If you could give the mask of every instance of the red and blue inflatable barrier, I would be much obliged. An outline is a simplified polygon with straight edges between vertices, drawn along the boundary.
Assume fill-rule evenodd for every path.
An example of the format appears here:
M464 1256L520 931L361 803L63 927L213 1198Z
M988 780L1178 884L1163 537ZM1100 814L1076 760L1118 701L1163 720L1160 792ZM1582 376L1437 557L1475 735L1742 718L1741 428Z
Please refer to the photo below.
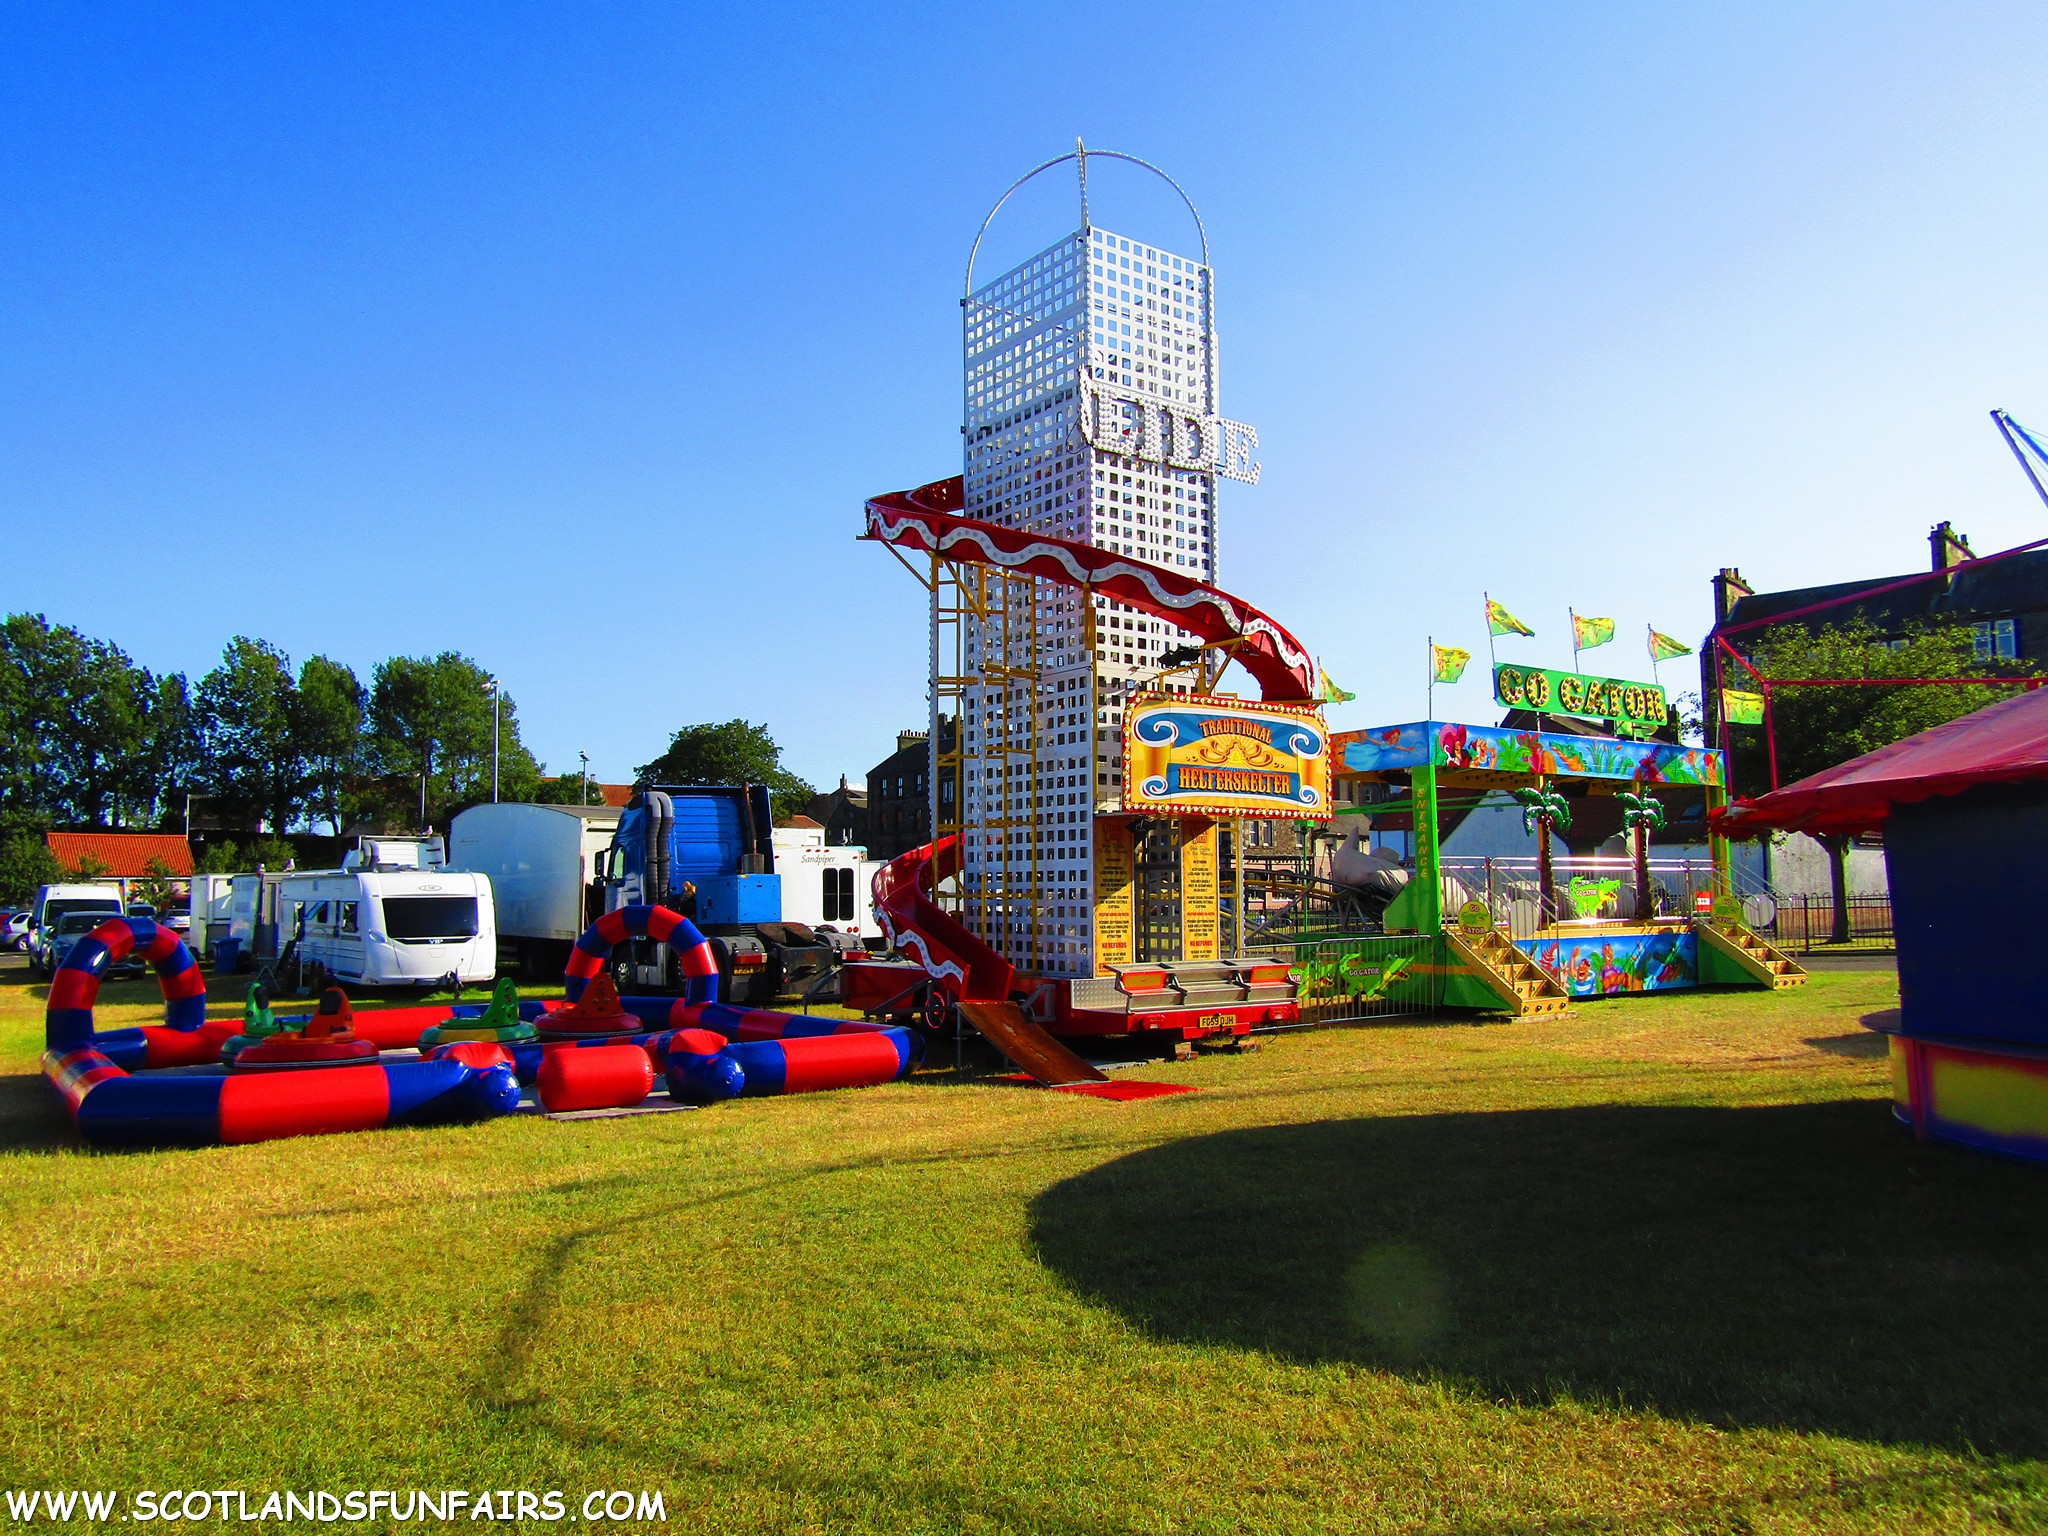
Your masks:
M81 1135L98 1145L247 1143L281 1137L488 1118L517 1108L518 1090L511 1072L502 1065L479 1069L457 1060L381 1063L233 1075L217 1063L221 1046L239 1030L239 1021L206 1022L204 981L190 952L174 932L146 919L112 918L76 943L53 977L46 1015L45 1075L59 1093ZM131 953L140 953L154 965L166 1004L165 1025L95 1033L94 1010L104 967ZM209 1065L213 1070L133 1075L134 1069Z
M732 1041L750 1041L877 1032L888 1027L865 1020L809 1016L721 1003L693 1004L677 1003L667 1016L676 1026L712 1030Z
M737 1064L743 1076L742 1096L767 1096L879 1085L901 1079L909 1072L914 1056L909 1032L901 1027L846 1034L735 1042L719 1053Z
M565 996L571 1004L579 1000L590 982L602 969L612 947L634 936L668 943L677 955L686 984L682 1004L716 1002L718 982L717 965L710 943L688 919L666 907L641 905L620 908L604 915L577 939L565 971Z

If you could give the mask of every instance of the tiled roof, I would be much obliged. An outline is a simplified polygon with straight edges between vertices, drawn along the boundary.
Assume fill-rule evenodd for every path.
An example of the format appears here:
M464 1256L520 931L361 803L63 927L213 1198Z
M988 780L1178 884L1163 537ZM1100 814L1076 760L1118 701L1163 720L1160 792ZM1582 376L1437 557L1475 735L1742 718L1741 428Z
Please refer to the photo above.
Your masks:
M88 857L96 866L103 866L108 877L139 878L148 874L147 865L153 858L161 861L176 877L189 877L194 870L188 841L179 834L99 832L53 832L45 835L51 853L63 869L76 869Z

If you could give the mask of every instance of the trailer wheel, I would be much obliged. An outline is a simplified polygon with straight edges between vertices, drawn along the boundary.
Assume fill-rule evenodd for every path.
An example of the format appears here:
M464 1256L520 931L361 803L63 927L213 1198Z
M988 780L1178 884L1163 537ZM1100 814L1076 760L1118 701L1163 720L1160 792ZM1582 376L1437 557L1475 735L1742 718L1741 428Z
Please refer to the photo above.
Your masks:
M957 1008L950 996L937 983L927 983L920 1006L919 1027L931 1040L941 1039L952 1033L957 1026L958 1017Z

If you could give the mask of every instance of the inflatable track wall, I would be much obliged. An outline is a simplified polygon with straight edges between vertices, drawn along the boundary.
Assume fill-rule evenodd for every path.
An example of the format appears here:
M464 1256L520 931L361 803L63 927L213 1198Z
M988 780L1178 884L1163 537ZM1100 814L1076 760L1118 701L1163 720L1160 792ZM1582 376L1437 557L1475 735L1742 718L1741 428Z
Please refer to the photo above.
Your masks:
M107 921L75 945L52 979L46 1017L45 1075L61 1095L80 1133L96 1145L247 1143L281 1137L485 1118L515 1109L519 1094L511 1072L502 1066L479 1070L453 1060L385 1063L234 1074L217 1065L221 1044L239 1029L235 1022L206 1023L204 981L188 949L173 931L147 920L122 918ZM95 1033L94 1010L104 966L133 952L140 952L156 969L166 1006L165 1025ZM138 1077L133 1069L189 1068Z

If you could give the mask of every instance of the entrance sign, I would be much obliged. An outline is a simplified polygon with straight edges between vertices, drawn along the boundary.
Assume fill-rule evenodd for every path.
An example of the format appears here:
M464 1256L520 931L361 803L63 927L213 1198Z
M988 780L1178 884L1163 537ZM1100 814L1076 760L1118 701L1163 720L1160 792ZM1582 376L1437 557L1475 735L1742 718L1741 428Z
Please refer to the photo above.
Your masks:
M1243 701L1152 695L1136 698L1126 710L1123 809L1134 812L1321 821L1330 819L1328 738L1319 709L1309 705L1267 705Z
M1658 685L1504 664L1494 667L1494 696L1503 707L1590 718L1619 720L1659 728L1668 721L1665 691Z

